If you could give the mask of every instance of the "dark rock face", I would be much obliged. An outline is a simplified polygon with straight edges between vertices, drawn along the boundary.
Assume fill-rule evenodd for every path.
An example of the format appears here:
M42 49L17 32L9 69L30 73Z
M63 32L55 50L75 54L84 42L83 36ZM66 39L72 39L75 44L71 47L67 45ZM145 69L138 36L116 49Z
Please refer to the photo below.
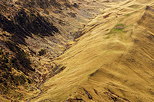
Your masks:
M54 33L59 32L57 28L48 22L42 17L38 14L36 15L32 13L29 14L31 15L27 15L25 11L23 10L21 10L14 18L18 25L25 29L27 32L32 33L37 35L39 34L43 36L53 35Z
M0 74L1 72L0 77L0 92L1 92L0 94L8 94L9 92L9 90L13 89L17 86L26 84L27 83L31 84L29 83L33 82L30 80L32 79L25 76L29 74L27 73L34 73L35 70L30 66L30 62L28 58L26 56L23 50L22 50L18 47L12 43L10 42L0 42L1 46L0 47ZM2 44L3 45L5 45L12 51L7 51L6 52L7 48L3 48ZM13 74L13 70L16 70L18 74Z
M38 7L44 9L48 8L49 7L53 7L60 8L62 6L59 2L59 0L27 0L29 1L25 0L18 0L16 3L16 4L21 5L22 3L23 7ZM66 3L66 0L60 0L61 3L61 1L65 3Z
M15 53L15 57L11 60L13 67L17 68L17 70L21 70L23 73L27 75L28 72L31 71L35 71L35 69L34 69L30 66L31 62L30 61L27 57L25 52L20 48L13 43L9 42L5 42L5 44L7 47L8 49L9 47L9 50Z
M4 16L0 14L0 28L4 30L5 31L9 32L10 34L14 34L12 38L12 40L13 40L18 43L23 44L25 43L24 38L26 38L26 36L32 36L32 34L38 35L42 37L45 36L51 36L55 33L59 32L59 30L52 24L48 22L42 17L38 14L36 15L32 13L31 13L28 15L23 9L19 11L16 15L16 16L13 17L13 20L9 20Z

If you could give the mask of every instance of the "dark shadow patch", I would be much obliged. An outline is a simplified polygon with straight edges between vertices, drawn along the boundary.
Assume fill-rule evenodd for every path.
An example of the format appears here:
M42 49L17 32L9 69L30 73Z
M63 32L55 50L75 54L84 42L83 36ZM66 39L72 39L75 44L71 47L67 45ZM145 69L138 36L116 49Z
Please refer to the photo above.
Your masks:
M91 77L95 75L99 72L99 69L89 75Z
M66 67L62 65L59 65L55 64L55 66L52 70L54 75L55 75L63 71Z
M68 98L70 99L66 100L66 102L86 102L81 98Z
M39 56L45 55L46 54L46 50L45 49L41 49L38 53Z
M146 37L151 41L154 41L154 35L150 35Z
M34 71L34 70L29 69L26 67L23 68L21 61L17 60L16 56L18 55L18 54L14 56L14 54L8 51L4 50L4 49L1 45L0 48L0 94L5 95L9 94L10 90L16 91L13 89L17 87L15 86L22 85L31 84L33 81L25 75L22 73L20 72L24 72L26 75L26 73ZM17 52L13 52L16 53L21 53L21 51L15 51ZM14 63L13 59L16 59L17 62ZM17 72L18 74L13 74L14 72L15 69L16 71L15 73ZM22 61L26 61L25 59ZM21 56L20 56L21 58L23 57ZM13 49L15 49L14 47ZM18 48L17 50L19 50ZM9 95L8 97L10 97Z
M106 90L108 91L103 93L106 94L110 100L112 100L114 102L131 102L129 100L123 97L121 97L116 94L109 89Z
M83 87L83 89L88 97L88 98L92 100L93 98L89 92L85 89Z
M57 28L52 24L48 22L42 17L38 14L29 13L28 15L23 9L19 11L16 15L16 16L13 17L13 20L9 20L4 16L0 14L0 28L3 29L3 30L8 32L13 35L11 40L17 43L21 44L25 44L25 40L24 39L28 36L32 37L32 33L33 34L37 35L41 37L48 36L53 36L55 32L56 33L60 32L59 31L58 28Z
M15 44L11 42L7 41L9 42L5 42L5 43L8 49L9 47L10 51L14 52L15 56L13 59L11 59L12 66L16 68L17 70L21 70L23 73L27 75L27 73L29 73L31 71L35 72L34 71L36 70L34 69L30 66L31 62L30 61L27 57L26 53L20 48Z
M62 5L58 2L56 1L58 0L36 0L38 1L34 0L30 0L23 3L23 2L24 1L20 0L15 2L17 5L21 5L25 8L30 7L38 7L44 9L45 9L52 6L53 7L55 7L60 8L61 6Z

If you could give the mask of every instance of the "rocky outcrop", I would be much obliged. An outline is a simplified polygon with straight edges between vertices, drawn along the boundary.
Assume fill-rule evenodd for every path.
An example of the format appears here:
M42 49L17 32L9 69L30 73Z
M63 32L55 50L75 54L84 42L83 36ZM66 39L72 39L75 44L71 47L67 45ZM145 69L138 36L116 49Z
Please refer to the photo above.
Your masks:
M3 31L7 31L9 33L13 35L12 38L13 41L21 44L25 44L25 43L24 39L28 36L32 37L32 33L33 34L43 37L44 36L53 36L53 32L54 33L60 32L59 31L56 27L44 20L44 18L39 15L36 15L31 13L28 15L23 9L21 10L14 16L12 20L8 20L5 16L1 15L0 16L0 27Z

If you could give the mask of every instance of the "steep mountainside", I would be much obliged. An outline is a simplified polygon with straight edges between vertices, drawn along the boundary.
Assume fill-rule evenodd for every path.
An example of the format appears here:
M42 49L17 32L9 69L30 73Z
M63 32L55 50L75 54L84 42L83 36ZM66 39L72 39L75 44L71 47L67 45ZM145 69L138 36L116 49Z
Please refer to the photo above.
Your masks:
M116 4L109 4L110 8L105 10L88 24L83 31L84 35L78 39L77 44L72 47L54 61L55 63L65 65L66 68L60 73L46 81L41 87L42 92L38 96L31 100L31 102L154 102L154 63L154 28L153 30L154 22L154 5L153 1L140 0L134 1L129 0Z
M105 8L104 4L100 3L100 1L79 1L57 0L1 0L0 3L0 93L3 97L12 101L26 100L27 98L35 96L40 90L37 88L47 79L53 76L62 71L65 67L62 65L52 62L54 59L62 54L76 42L76 38L80 37L82 34L82 29L85 25L87 23L98 14Z
M1 0L0 3L0 102L154 102L154 56L154 1L152 0L74 0Z

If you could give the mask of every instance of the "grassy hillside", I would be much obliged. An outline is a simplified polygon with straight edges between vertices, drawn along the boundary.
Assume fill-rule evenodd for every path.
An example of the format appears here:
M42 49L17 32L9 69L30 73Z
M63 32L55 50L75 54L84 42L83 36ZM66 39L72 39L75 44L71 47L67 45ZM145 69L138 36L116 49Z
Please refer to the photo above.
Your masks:
M108 3L105 5L111 7L101 11L103 12L86 25L82 33L84 34L82 37L78 38L78 42L61 56L57 58L54 62L58 64L64 65L66 67L62 72L51 78L46 81L41 87L42 92L38 96L31 100L31 102L153 102L154 100L154 68L154 32L153 28L154 22L154 10L153 1L139 0L127 0L120 3L111 2L113 3Z

